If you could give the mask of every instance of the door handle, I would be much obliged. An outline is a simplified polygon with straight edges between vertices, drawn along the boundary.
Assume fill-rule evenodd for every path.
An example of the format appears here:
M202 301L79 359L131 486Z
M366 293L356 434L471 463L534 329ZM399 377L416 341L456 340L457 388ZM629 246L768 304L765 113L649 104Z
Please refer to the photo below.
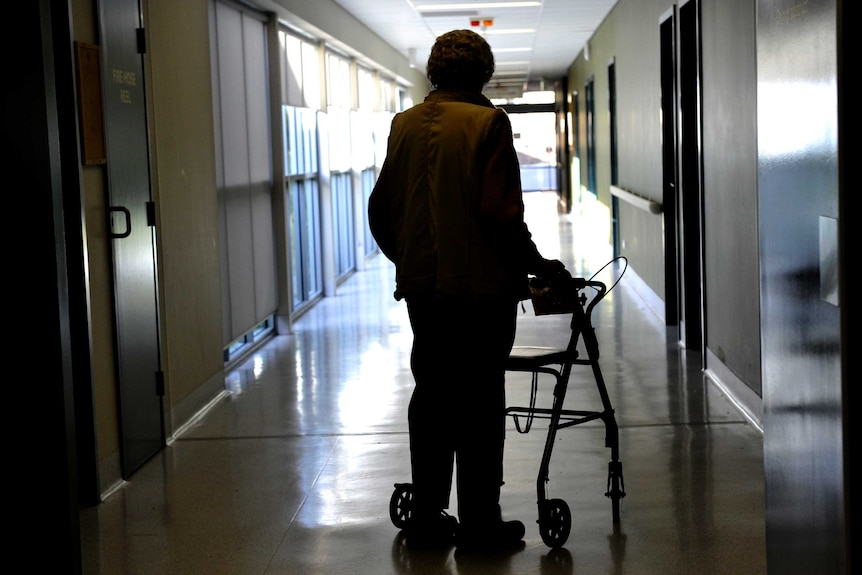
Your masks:
M121 213L124 215L125 225L125 231L118 233L114 233L113 217L110 218L108 236L113 239L120 239L128 237L131 233L132 229L131 224L131 217L128 209L120 206L121 207L109 207L108 209L110 214L117 213Z

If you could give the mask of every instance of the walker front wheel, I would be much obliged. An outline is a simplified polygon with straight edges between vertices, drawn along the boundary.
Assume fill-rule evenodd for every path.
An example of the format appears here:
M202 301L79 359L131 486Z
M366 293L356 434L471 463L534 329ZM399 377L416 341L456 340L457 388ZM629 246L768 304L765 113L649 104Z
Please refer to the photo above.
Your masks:
M622 463L618 461L612 461L609 463L608 484L608 490L605 495L612 500L612 519L614 524L620 524L620 501L625 495L622 473Z
M391 522L398 528L402 529L405 527L411 515L413 499L413 492L412 485L408 483L395 483L395 489L390 500L389 510Z

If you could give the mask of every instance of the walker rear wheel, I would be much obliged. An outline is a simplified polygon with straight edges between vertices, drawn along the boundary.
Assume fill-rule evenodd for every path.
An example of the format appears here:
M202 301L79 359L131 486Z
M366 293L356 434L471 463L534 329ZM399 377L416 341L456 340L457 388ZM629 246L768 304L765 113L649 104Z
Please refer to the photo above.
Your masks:
M571 529L571 515L570 510L566 502L561 499L550 499L539 503L539 525L541 538L548 547L555 549L563 546L568 539Z
M413 499L413 492L412 485L408 483L395 483L395 489L390 500L389 510L391 522L398 528L403 529L406 525L411 515Z

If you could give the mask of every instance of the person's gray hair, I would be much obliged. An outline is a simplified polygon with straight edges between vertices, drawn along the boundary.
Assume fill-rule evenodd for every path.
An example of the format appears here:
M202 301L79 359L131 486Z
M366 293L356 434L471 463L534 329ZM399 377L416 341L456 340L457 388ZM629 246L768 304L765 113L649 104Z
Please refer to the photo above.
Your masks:
M432 48L426 67L426 74L433 88L452 89L467 89L481 92L494 73L495 65L492 51L486 40L480 35L470 30L454 30L439 36Z

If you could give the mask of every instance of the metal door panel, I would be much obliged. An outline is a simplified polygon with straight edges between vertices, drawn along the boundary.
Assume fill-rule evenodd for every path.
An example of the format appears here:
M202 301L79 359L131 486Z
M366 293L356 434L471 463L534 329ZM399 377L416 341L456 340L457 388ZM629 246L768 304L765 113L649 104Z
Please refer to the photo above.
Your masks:
M137 0L100 0L103 65L103 89L110 217L111 244L113 260L117 375L119 388L122 468L123 476L128 477L164 446L163 413L158 379L160 371L155 242L154 230L148 218L148 204L151 200L143 64L138 45L138 30L142 27Z

